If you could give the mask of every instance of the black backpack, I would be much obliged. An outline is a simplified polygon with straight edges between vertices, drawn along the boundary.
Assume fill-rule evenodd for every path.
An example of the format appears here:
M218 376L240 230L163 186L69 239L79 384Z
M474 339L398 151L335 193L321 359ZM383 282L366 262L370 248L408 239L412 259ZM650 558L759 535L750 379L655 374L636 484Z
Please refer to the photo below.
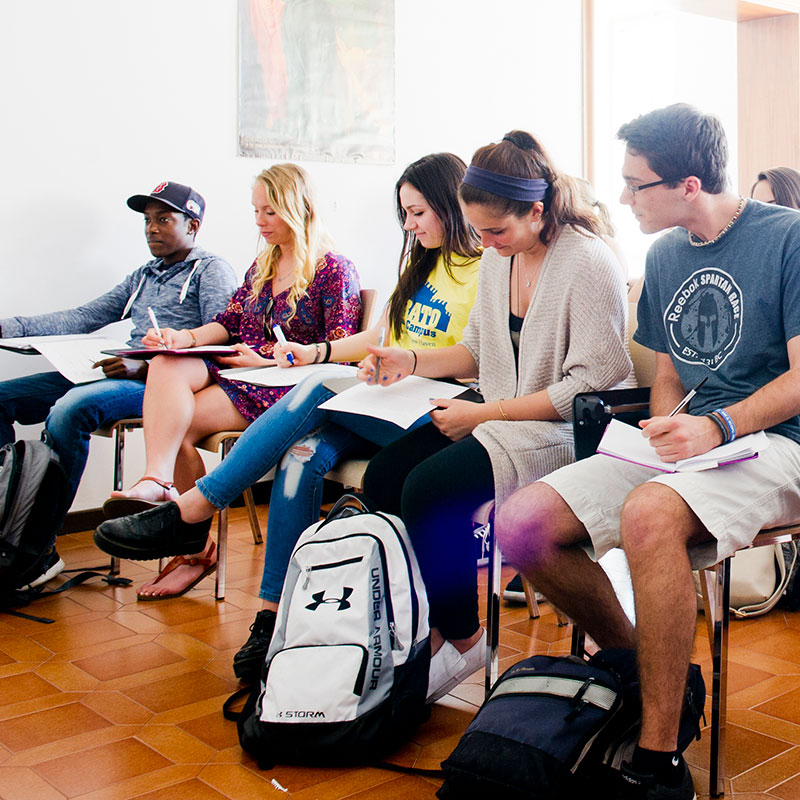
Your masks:
M55 533L62 523L67 511L67 480L57 455L45 441L30 441L23 440L0 447L0 584L3 600L41 575L55 537Z
M53 591L45 591L42 586L23 590L44 572L46 561L51 551L57 530L61 527L69 506L66 476L57 455L49 445L46 430L41 441L23 440L0 447L0 610L13 615L48 623L54 620L25 614L9 609L26 605L36 598L58 593L97 576L110 585L128 585L131 580L96 571L104 567L93 567L86 570L63 570L79 573Z
M502 675L453 752L442 765L447 780L436 795L444 800L501 797L505 800L568 800L575 797L613 797L622 761L629 761L637 740L641 716L641 699L634 651L621 649L601 651L587 661L574 657L533 656L518 662ZM703 712L705 688L700 667L691 665L678 741L681 752L700 732L699 721Z

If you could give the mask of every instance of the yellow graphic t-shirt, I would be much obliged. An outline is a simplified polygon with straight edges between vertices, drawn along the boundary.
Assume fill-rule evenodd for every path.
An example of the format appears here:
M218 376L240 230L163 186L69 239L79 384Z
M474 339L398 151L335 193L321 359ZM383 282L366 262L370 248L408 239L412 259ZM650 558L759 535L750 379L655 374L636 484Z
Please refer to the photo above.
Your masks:
M480 258L466 258L453 255L451 265L455 281L448 274L441 255L426 282L408 302L404 318L404 330L399 339L391 343L402 348L427 349L453 345L460 341L476 296Z

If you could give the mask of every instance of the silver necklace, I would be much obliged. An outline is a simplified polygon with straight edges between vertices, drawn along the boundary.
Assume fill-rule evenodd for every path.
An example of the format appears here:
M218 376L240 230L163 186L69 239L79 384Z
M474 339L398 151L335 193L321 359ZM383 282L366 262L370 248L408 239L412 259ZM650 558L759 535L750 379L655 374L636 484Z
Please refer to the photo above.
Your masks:
M693 247L703 247L711 245L720 240L733 226L741 214L747 200L741 195L740 200L737 210L727 224L713 239L706 241L695 239L692 232L688 230L689 242Z

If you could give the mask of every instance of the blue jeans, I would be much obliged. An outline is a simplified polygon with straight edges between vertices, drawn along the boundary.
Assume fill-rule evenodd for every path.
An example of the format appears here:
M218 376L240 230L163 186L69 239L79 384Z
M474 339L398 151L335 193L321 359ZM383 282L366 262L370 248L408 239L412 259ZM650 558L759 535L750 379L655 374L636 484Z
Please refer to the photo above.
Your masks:
M276 602L279 598L290 555L300 533L319 518L322 484L325 473L364 440L383 447L407 432L395 424L372 417L325 410L318 407L334 394L323 385L326 376L311 375L269 408L244 431L225 460L209 474L197 481L196 486L206 499L219 509L226 506L273 467L281 464L272 490L265 556L265 567L260 597ZM300 455L292 446L296 444L308 446L310 453ZM429 421L426 414L412 428Z
M53 404L75 385L57 372L46 372L0 382L0 447L15 440L14 422L27 425L44 422Z
M45 422L45 427L51 436L53 448L57 453L68 477L69 501L73 500L83 473L88 455L91 432L102 426L109 425L121 419L141 416L145 385L143 381L106 379L91 383L74 386L55 402Z

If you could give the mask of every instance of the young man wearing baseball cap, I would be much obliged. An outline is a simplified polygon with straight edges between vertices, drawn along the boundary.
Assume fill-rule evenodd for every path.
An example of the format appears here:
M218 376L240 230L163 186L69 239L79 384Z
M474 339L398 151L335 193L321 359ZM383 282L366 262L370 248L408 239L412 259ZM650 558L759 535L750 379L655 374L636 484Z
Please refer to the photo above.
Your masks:
M128 207L144 215L146 241L153 258L133 272L110 291L79 307L35 316L0 319L0 337L90 333L127 317L134 324L127 345L137 348L150 325L148 307L153 309L161 325L178 329L198 327L209 322L225 308L238 283L232 268L226 261L196 246L195 238L205 212L205 200L190 187L170 181L161 183L148 195L135 195L127 199ZM43 421L68 477L70 498L74 497L86 464L91 431L120 419L141 416L147 363L110 357L99 362L107 379L77 386L55 371L0 382L0 446L15 440L13 423L32 424ZM40 583L57 574L64 566L54 549Z

